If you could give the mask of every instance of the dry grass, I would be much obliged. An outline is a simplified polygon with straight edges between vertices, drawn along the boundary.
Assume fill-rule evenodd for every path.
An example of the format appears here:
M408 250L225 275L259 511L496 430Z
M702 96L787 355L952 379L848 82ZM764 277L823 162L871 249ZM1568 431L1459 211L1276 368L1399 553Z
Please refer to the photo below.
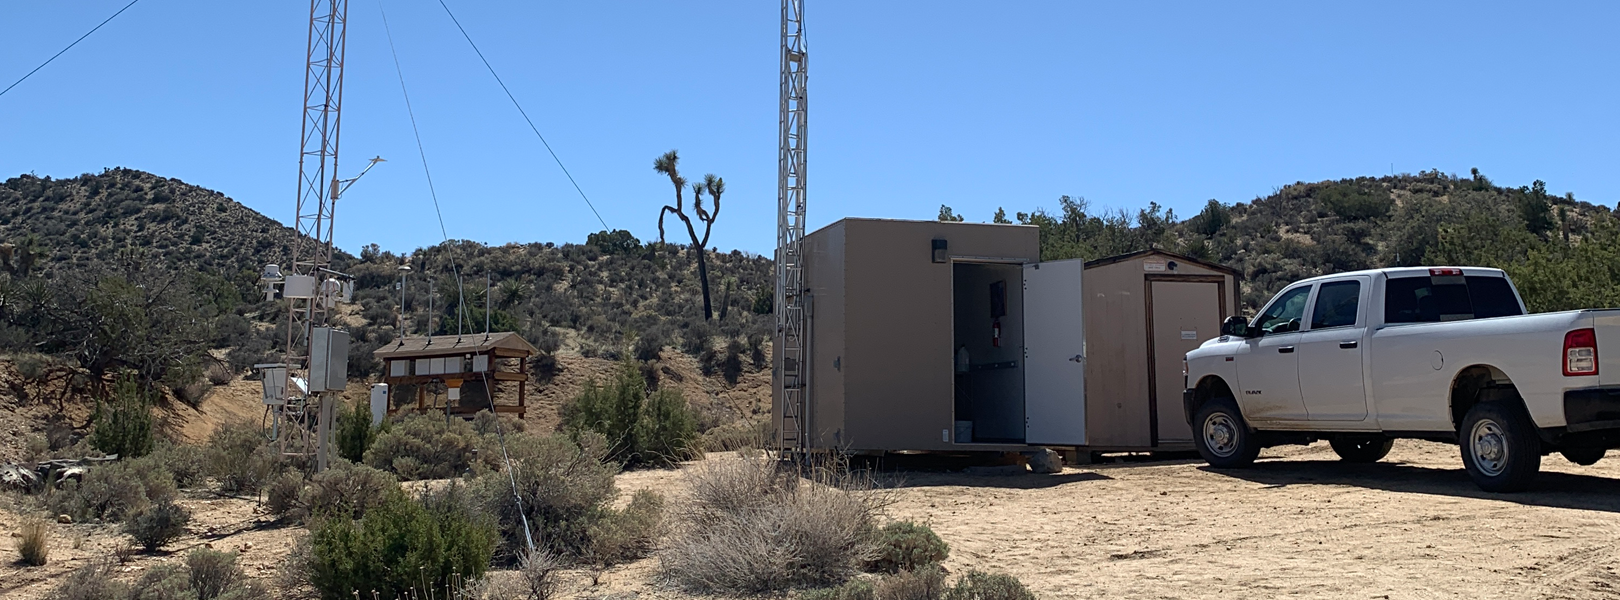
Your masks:
M671 579L692 590L752 593L835 584L850 578L874 554L873 537L878 515L890 503L890 495L841 464L832 464L809 470L808 478L781 469L779 463L768 459L713 460L693 468L686 477L690 495L678 513L673 532L660 554L662 569Z
M50 551L49 543L50 539L50 526L44 519L32 518L23 522L19 529L19 535L16 545L22 563L31 566L41 566L47 564Z

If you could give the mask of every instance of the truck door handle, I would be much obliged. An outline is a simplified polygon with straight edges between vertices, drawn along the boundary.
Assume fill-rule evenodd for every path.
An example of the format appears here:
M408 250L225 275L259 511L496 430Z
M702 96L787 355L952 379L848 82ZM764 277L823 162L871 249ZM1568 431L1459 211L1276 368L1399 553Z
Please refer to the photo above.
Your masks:
M1345 341L1341 341L1338 346L1342 349L1353 349L1358 347L1358 341L1354 340L1349 340Z
M1075 355L1067 360L1077 363L1083 363L1084 359L1083 355Z
M1295 350L1295 346L1290 345L1288 346L1282 346L1278 348L1278 353L1293 353Z

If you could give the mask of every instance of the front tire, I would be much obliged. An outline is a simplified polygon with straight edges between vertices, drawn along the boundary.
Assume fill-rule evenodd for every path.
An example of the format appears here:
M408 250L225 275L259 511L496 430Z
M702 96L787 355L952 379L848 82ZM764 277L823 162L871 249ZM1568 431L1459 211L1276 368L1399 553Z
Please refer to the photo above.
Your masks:
M1229 398L1216 398L1208 401L1199 410L1194 421L1194 441L1199 453L1211 466L1219 468L1241 468L1251 466L1256 459L1261 448L1254 434L1249 428L1235 402Z
M1330 439L1330 445L1342 461L1350 463L1372 463L1382 459L1390 452L1394 439L1380 436L1376 437L1362 436L1339 436Z
M1539 471L1541 454L1539 437L1534 425L1521 408L1498 402L1482 402L1471 408L1465 417L1459 435L1462 458L1468 474L1481 489L1488 492L1516 492L1528 489Z

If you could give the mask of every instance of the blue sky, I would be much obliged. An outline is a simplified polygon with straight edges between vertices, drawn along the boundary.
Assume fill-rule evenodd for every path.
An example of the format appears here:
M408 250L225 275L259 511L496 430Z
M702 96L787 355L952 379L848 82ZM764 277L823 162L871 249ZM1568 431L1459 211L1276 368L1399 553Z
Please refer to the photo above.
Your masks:
M999 205L1010 213L1055 205L1058 195L1086 196L1094 207L1134 209L1153 200L1189 217L1206 201L1244 202L1293 182L1434 169L1465 174L1475 166L1504 186L1547 180L1549 190L1612 206L1619 199L1614 28L1620 3L1383 2L1299 3L870 2L807 0L810 66L809 220L816 227L845 216L932 218L943 203L974 220L987 220ZM779 10L775 2L449 2L611 226L655 238L658 207L670 201L671 187L649 167L657 154L678 147L687 174L719 173L729 186L711 245L768 254L774 245ZM28 172L63 177L124 165L212 188L285 223L293 212L308 7L306 3L145 0L0 99L0 178ZM451 237L489 242L580 241L601 227L434 0L388 0L386 5ZM358 0L351 5L341 171L352 175L374 154L390 159L350 190L339 210L338 244L352 252L370 242L398 252L441 241L375 0ZM7 85L126 3L122 0L0 3L0 86Z

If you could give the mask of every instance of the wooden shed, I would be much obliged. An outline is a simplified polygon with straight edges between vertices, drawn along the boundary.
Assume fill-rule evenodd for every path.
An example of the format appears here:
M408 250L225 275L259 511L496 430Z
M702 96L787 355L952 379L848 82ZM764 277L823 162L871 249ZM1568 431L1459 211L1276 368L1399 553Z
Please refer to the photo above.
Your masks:
M1087 444L1093 451L1122 450L1191 450L1192 436L1182 399L1183 383L1182 364L1186 353L1218 335L1222 321L1237 310L1239 272L1224 266L1156 249L1089 261L1085 267L1083 285L1085 292L1083 307L1086 336L1086 364Z
M403 337L376 350L374 354L384 365L383 383L388 384L387 410L390 414L406 408L444 410L451 414L466 416L491 408L494 397L493 412L516 415L521 420L526 410L527 359L539 352L534 346L514 332L476 333L478 334ZM516 383L515 404L499 402L502 383Z

